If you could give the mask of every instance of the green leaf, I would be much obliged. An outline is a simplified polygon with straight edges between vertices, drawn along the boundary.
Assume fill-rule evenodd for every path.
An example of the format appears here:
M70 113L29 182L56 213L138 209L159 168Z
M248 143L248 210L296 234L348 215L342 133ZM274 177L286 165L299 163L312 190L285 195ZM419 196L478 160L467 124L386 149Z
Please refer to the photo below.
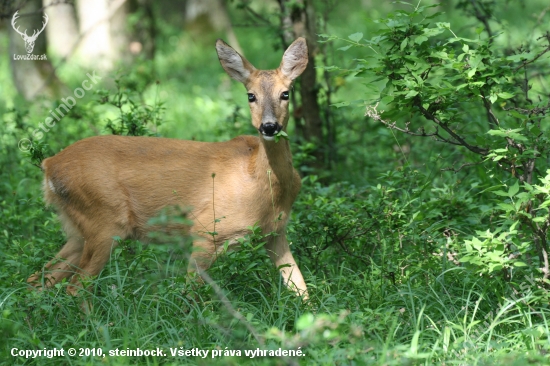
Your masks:
M530 132L534 135L539 136L537 135L541 134L541 131L539 127L535 125L531 125Z
M505 131L499 130L489 130L487 133L494 136L499 136L506 137L507 135Z
M503 93L498 93L497 96L502 99L509 99L515 96L513 95L515 94L513 94L506 92L501 92Z
M509 110L508 113L512 116L516 118L518 118L524 120L528 118L529 117L522 114L515 110Z
M388 104L392 102L394 100L394 96L392 95L387 95L381 99L381 102L385 103L383 104Z
M425 36L427 37L431 37L437 35L438 35L444 32L444 29L430 28L424 28L423 31Z
M288 135L285 131L281 130L275 136L275 143L278 143L281 138L284 139L289 140Z
M438 52L432 52L430 56L439 58L445 60L449 59L448 58L448 54L446 52L440 51L436 51Z
M418 95L418 91L414 90L410 90L405 96L406 99L409 99L417 95Z
M402 52L406 47L408 43L408 38L406 38L401 42L400 49Z
M331 106L338 108L345 107L345 106L349 106L350 104L350 102L344 101L346 102L341 102L332 104Z
M355 42L359 42L363 37L363 33L359 32L357 33L355 33L348 36L349 39Z
M414 42L419 45L427 41L429 39L426 36L420 35L416 37Z
M498 205L498 206L506 212L515 212L516 210L514 206L510 204L506 203L499 202Z
M515 196L518 193L519 189L519 184L517 180L509 189L508 194L511 197Z
M497 191L493 191L492 193L497 195L499 196L503 196L508 197L509 195L509 194L503 191L499 190Z

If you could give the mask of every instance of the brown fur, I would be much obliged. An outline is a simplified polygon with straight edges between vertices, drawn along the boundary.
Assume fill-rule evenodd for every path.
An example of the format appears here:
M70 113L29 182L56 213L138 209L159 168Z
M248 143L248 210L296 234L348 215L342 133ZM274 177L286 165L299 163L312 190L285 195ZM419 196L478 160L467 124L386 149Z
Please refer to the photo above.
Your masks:
M279 235L271 236L266 246L275 266L291 265L281 269L285 282L300 294L307 296L306 285L289 248L285 233L291 207L300 189L300 178L292 166L292 159L288 140L268 141L261 137L240 136L226 142L212 143L145 137L97 136L79 141L43 162L45 200L57 208L68 239L61 251L40 271L30 277L27 281L40 288L42 276L47 287L73 275L69 292L76 294L82 277L98 275L110 257L114 236L142 239L152 228L146 223L164 208L172 206L191 208L189 218L195 223L188 229L196 238L188 270L207 269L216 257L216 252L227 239L231 244L247 233L247 227L258 223L264 233L275 232ZM288 120L288 101L281 100L281 92L289 90L292 82L303 70L307 63L307 48L303 39L298 39L286 51L279 69L270 71L257 70L220 39L216 45L222 66L230 75L244 84L248 92L257 95L257 102L250 103L253 125L258 129L262 123L277 121L285 130ZM215 224L216 237L212 237L215 219L220 219Z

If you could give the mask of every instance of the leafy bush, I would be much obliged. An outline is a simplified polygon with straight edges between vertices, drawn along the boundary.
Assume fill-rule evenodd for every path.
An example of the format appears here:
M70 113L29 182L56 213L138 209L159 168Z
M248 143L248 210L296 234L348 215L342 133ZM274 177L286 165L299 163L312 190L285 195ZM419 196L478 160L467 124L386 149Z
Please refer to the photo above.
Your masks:
M358 66L344 72L367 79L372 97L365 100L365 115L392 130L419 138L430 139L436 143L457 146L464 150L464 160L460 166L449 168L455 171L474 165L482 164L491 171L493 191L503 184L510 187L508 193L497 192L512 199L517 193L521 199L514 201L513 206L500 202L496 208L519 217L502 227L500 220L494 220L481 241L475 237L465 242L463 262L476 263L481 273L522 266L527 262L534 271L541 267L541 280L546 281L550 273L547 242L550 216L539 204L546 201L543 190L531 186L547 168L550 146L547 115L550 110L550 101L534 75L541 74L546 75L550 70L550 62L544 57L550 50L550 33L541 33L533 47L505 48L497 44L494 37L482 37L483 27L476 29L477 38L468 38L457 35L449 23L436 21L440 13L427 14L432 6L415 6L409 11L401 10L376 21L384 26L373 38L365 40L362 33L354 33L346 39L333 36L323 35L326 40L340 40L348 44L340 49L346 51L352 47L364 48L364 58L356 60ZM506 182L495 185L494 179ZM404 119L408 122L397 122Z

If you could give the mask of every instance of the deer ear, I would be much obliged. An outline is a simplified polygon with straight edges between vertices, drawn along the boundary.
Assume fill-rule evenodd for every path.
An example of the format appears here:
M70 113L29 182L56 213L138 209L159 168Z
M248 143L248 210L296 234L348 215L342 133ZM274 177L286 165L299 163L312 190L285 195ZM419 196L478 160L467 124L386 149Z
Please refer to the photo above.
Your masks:
M303 37L300 37L295 40L288 48L285 52L282 59L279 69L287 79L293 80L297 78L305 69L307 65L308 61L308 51L306 41Z
M221 64L225 71L234 79L244 84L248 81L251 73L255 70L254 66L221 39L218 39L216 43L216 49Z

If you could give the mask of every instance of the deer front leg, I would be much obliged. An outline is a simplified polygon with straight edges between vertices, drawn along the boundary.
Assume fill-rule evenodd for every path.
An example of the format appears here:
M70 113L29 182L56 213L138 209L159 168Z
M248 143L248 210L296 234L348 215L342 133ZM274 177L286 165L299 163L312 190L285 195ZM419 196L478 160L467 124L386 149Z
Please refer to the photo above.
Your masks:
M290 250L288 242L285 233L283 233L271 239L265 246L272 261L276 267L284 266L285 267L279 268L285 284L299 295L303 296L303 300L307 300L309 298L306 284L299 268Z
M39 271L29 277L27 282L38 289L42 289L42 284L47 288L52 286L60 282L65 278L72 276L77 270L81 257L84 244L84 241L82 237L74 236L69 238L67 242L58 254Z
M188 261L187 271L188 275L197 274L196 281L200 284L204 284L204 279L202 276L210 267L216 259L215 246L212 241L207 238L202 238L197 234L193 234L201 238L194 241L191 254L189 257L189 263Z

